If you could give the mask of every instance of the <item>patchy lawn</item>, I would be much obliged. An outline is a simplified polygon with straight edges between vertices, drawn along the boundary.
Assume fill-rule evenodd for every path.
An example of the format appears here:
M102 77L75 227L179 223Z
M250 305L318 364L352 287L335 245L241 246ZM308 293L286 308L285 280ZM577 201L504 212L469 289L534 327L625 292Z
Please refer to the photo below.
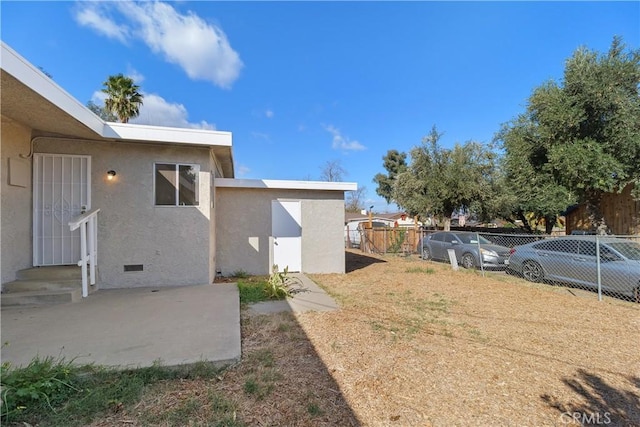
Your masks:
M476 271L451 271L446 264L421 261L418 257L366 256L350 250L347 275L316 275L311 277L337 299L342 309L335 312L249 316L245 310L242 319L243 361L212 379L163 381L149 388L138 404L103 417L95 426L120 425L319 426L544 426L603 424L621 426L640 426L640 305L612 299L599 302L592 296L584 298L550 285L534 285L507 275L494 275L484 278Z

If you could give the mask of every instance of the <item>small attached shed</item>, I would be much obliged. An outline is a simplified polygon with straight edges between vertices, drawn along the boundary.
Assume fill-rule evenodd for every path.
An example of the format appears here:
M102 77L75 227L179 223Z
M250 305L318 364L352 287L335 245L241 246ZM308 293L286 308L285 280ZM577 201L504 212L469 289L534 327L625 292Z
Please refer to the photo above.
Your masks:
M618 235L640 235L640 200L634 200L631 194L634 185L629 184L619 193L606 193L602 196L599 208L606 224L612 233ZM590 213L585 204L581 204L567 211L566 216L566 233L570 234L575 230L591 230L595 227L590 216Z
M344 192L357 190L357 183L233 179L219 178L215 180L216 265L217 273L227 276L240 271L255 275L269 274L274 263L282 270L286 267L293 272L316 273L345 273L344 231Z

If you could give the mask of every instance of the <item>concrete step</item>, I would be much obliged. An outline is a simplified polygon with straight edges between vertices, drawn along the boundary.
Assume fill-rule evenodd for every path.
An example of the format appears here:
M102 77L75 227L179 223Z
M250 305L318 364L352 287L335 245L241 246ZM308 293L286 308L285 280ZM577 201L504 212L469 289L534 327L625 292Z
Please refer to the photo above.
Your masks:
M55 281L49 280L18 280L6 283L2 285L2 293L9 293L50 290L70 289L81 288L82 284L82 280L59 280Z
M29 280L52 281L77 280L81 280L81 268L78 266L72 265L64 266L46 266L30 268L18 271L16 275L17 280Z
M80 301L82 297L81 288L73 288L71 289L44 290L20 292L4 293L0 296L1 307L32 305L43 305L60 304Z

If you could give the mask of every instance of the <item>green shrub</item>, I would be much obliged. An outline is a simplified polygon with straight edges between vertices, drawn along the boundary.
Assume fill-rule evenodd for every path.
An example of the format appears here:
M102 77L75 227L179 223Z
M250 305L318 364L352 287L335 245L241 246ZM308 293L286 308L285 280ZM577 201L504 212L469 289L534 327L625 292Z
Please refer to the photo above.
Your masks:
M290 278L286 276L288 275L288 265L283 272L278 272L279 269L277 265L273 265L272 273L268 281L265 286L265 291L269 299L283 299L291 295L290 290Z
M268 299L265 290L267 284L266 280L238 280L237 285L239 290L240 302L242 304L248 304L263 301Z
M175 368L161 366L159 362L149 367L122 371L94 365L79 366L61 359L35 357L27 367L14 368L8 363L2 364L0 391L2 402L0 408L0 425L80 426L89 424L98 417L131 405L140 399L148 385L161 381L176 379L215 378L221 370L204 361Z
M389 233L391 233L390 238L390 244L388 250L388 252L392 253L396 253L400 252L405 241L407 233L406 229L389 228Z
M26 367L14 368L8 363L3 363L0 378L0 397L2 401L1 412L1 421L10 421L21 413L36 411L50 411L55 412L55 407L66 400L71 396L81 391L74 385L77 381L80 369L73 366L72 361L56 360L51 357L40 358L36 357Z

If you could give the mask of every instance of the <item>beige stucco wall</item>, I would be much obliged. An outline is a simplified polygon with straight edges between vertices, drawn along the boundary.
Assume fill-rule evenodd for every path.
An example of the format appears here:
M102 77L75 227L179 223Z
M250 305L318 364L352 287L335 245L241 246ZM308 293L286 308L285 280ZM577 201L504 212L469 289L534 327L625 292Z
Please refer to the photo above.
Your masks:
M209 185L210 209L209 234L209 254L210 258L209 267L209 276L211 281L215 278L216 274L216 224L215 199L216 201L214 181L218 174L215 156L211 153L209 161L209 167L210 173L208 185Z
M212 255L211 216L211 156L208 148L182 147L133 143L98 142L46 139L35 143L35 152L86 155L91 155L92 179L92 208L100 208L98 233L99 283L101 288L202 284L211 283L213 277L211 263ZM154 162L181 163L194 163L200 165L199 184L199 207L154 207ZM124 265L143 264L143 272L124 272ZM114 180L108 181L105 173L109 170L115 170L117 174Z
M309 273L345 273L344 234L344 194L340 191L287 190L267 189L228 188L222 187L216 189L216 213L217 267L225 276L241 270L250 274L264 275L269 273L270 256L269 237L271 233L271 200L294 201L301 201L302 225L302 271Z
M20 159L19 154L28 155L30 148L31 129L12 120L2 116L0 126L1 130L0 143L1 158L0 171L1 176L0 227L0 248L1 282L4 283L15 280L15 274L18 270L31 267L33 254L32 247L32 225L31 221L32 201L31 192L32 172L30 160ZM27 187L9 185L9 159L22 163L26 173Z

